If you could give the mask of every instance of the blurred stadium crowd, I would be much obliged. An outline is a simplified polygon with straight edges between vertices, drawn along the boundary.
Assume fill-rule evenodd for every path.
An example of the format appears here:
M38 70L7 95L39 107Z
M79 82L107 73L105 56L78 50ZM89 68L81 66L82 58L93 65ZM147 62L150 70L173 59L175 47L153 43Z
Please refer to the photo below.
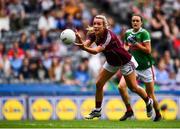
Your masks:
M93 90L93 87L99 70L104 61L104 57L101 55L90 55L73 45L67 46L62 43L59 39L60 32L66 28L77 28L81 34L85 37L86 29L88 25L91 25L93 17L98 14L103 14L107 16L112 29L121 39L125 30L130 27L130 18L133 13L140 13L144 18L144 27L148 29L151 33L153 50L152 54L156 62L155 68L156 70L156 83L159 89L169 89L173 88L180 91L180 35L179 31L180 25L180 0L100 0L22 0L0 0L0 83L28 83L41 82L46 83L53 82L61 84L66 84L71 86L78 85L81 91ZM108 84L105 90L112 90L112 87L116 85L121 75L117 74Z

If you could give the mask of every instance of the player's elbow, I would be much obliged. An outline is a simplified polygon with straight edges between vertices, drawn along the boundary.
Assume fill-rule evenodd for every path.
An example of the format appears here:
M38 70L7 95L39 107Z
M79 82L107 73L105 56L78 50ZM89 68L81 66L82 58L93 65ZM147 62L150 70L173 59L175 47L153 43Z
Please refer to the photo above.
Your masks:
M93 50L89 51L86 52L90 52L88 53L95 55L98 53L96 50L91 51Z
M97 54L101 52L103 50L99 49L94 49L92 52L92 54L96 55Z
M97 51L93 51L91 54L95 55L99 53Z

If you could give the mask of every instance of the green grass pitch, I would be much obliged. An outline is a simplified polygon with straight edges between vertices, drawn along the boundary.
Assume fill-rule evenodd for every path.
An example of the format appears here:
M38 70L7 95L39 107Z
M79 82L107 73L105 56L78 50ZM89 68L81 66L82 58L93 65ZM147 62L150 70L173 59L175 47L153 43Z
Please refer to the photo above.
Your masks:
M62 128L71 129L69 128L78 129L84 129L82 128L89 129L93 128L96 129L115 129L120 128L127 129L125 128L131 129L133 128L138 129L147 128L145 129L156 128L163 128L161 129L170 128L178 128L180 129L180 120L167 121L163 120L159 122L147 121L129 120L121 122L119 121L100 120L74 120L70 121L56 120L54 120L49 121L0 121L0 128L22 128Z

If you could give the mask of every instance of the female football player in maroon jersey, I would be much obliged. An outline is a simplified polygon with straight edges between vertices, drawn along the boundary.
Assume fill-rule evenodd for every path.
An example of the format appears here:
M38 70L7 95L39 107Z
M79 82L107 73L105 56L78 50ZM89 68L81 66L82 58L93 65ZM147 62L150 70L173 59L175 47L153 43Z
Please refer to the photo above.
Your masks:
M95 101L96 101L95 105L95 109L86 117L84 118L88 119L92 119L95 117L100 117L101 115L101 106L103 98L103 87L106 82L120 69L121 72L124 77L129 89L134 92L138 94L145 102L146 104L151 110L147 110L152 112L152 106L153 102L151 98L149 98L147 94L144 90L143 88L139 87L136 81L136 79L135 70L138 65L133 56L130 55L123 47L122 43L112 31L108 29L108 23L106 17L102 15L96 15L93 21L93 27L89 29L88 37L84 42L79 34L76 30L76 36L79 41L79 43L74 43L78 46L83 50L88 52L91 54L96 54L101 52L105 55L106 59L106 61L103 66L100 72L96 82L96 92ZM96 43L97 47L91 47L92 43Z

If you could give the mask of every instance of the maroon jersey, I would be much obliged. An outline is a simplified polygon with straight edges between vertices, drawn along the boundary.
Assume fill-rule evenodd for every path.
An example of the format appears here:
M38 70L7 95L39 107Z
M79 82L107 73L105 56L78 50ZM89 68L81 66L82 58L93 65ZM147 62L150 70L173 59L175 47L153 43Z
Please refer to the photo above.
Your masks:
M97 46L98 45L99 47L99 45L105 48L105 51L104 49L103 53L105 56L108 63L109 64L113 66L121 66L127 63L131 60L131 55L123 48L123 44L121 42L113 32L107 29L106 30L102 36L97 38L96 38L95 34L90 34L89 36L89 40L90 38L91 42L95 42Z

